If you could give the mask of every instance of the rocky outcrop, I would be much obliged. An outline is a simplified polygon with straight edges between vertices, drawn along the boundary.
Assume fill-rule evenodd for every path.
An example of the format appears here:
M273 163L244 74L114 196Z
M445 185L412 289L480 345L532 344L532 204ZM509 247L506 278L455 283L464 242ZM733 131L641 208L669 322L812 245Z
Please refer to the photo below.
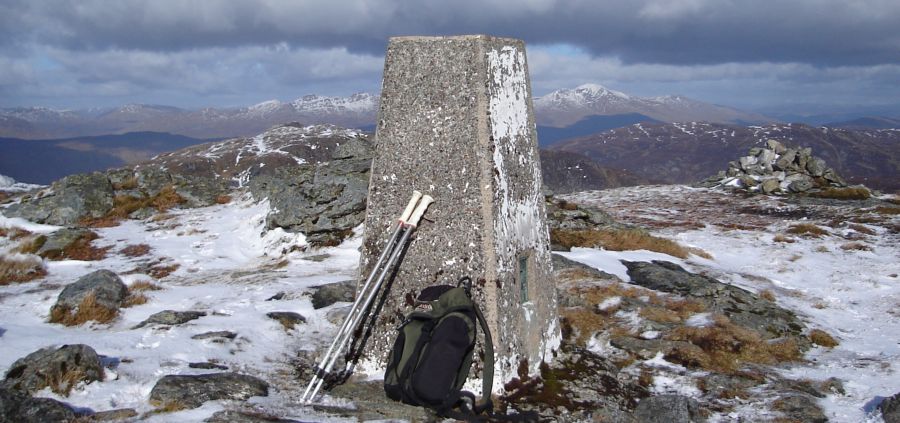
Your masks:
M34 352L14 362L10 367L1 386L5 388L31 394L47 387L61 395L67 395L76 384L83 382L103 381L104 372L100 359L95 350L89 346L81 344L59 346L59 348L49 347Z
M664 261L642 262L623 261L621 262L627 267L631 283L655 290L679 295L697 300L705 304L708 311L725 314L735 324L756 330L766 338L771 339L787 336L803 339L802 333L805 326L794 313L743 289L722 283L707 276L690 273L676 264Z
M259 176L250 181L250 189L255 199L268 199L272 210L266 220L267 229L282 228L288 231L304 233L312 246L335 246L352 233L353 228L364 222L371 160L367 158L352 158L311 165L302 165L277 169L274 174Z
M724 186L747 191L769 194L804 193L830 187L846 187L848 183L833 169L828 167L823 159L813 156L811 148L788 148L778 141L770 138L764 148L756 147L750 149L749 154L729 163L727 171L721 171L716 175L701 182L700 186L711 187Z
M98 172L88 174L80 174L68 176L52 184L48 190L41 191L33 197L20 203L9 206L3 213L11 217L20 217L34 222L65 226L75 225L83 218L99 218L105 215L114 207L114 189L106 175Z
M185 408L197 408L207 401L224 399L231 400L245 400L254 396L267 396L269 386L265 381L251 376L228 372L197 375L167 375L160 379L152 389L150 395L150 402L164 406L177 406Z

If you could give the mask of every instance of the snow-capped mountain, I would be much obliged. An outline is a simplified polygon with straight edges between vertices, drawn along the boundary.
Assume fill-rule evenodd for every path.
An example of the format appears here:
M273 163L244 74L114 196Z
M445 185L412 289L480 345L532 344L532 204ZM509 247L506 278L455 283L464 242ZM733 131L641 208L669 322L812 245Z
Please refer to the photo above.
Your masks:
M563 89L555 91L534 100L536 119L540 125L559 127L569 126L586 117L598 115L605 116L637 113L659 121L668 122L701 121L718 123L761 122L769 122L773 120L758 114L741 111L733 108L703 102L676 95L672 96L642 97L633 96L595 84L585 84L572 89Z

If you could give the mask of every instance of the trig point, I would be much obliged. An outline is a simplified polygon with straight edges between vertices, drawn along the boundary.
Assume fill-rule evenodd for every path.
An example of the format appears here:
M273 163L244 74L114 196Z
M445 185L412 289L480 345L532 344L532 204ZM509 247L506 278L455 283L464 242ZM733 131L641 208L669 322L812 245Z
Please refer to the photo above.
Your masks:
M363 369L381 369L402 317L411 311L412 300L422 288L437 284L454 284L461 276L470 276L474 282L473 295L484 311L493 335L496 365L494 391L515 375L520 362L526 359L532 372L560 343L555 286L550 278L551 262L530 84L523 41L479 35L446 37L397 37L390 40L386 55L360 269L363 282L383 249L394 222L415 189L435 198L397 272L374 333L367 346ZM473 370L469 385L476 388L471 379L481 372ZM478 364L482 347L478 346L475 355Z

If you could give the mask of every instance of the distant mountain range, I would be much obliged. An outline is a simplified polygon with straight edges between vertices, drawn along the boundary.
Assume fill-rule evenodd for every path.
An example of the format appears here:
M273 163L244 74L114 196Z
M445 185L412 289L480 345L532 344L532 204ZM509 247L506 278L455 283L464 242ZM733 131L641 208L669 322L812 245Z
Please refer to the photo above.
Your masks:
M115 108L64 110L41 108L22 108L0 109L0 136L27 139L49 139L148 131L172 133L197 138L216 138L255 135L275 125L290 122L309 124L328 123L352 128L373 129L378 110L379 98L373 94L359 93L346 97L331 97L308 95L289 102L271 100L247 107L190 110L167 106L133 104ZM594 84L586 84L573 89L558 90L534 100L537 121L542 130L542 145L548 145L556 140L583 135L639 122L666 122L699 121L726 123L757 123L774 121L766 116L689 99L681 96L635 97Z
M176 134L197 138L219 138L255 135L275 125L288 122L315 123L327 123L350 127L360 127L374 124L377 112L378 98L365 92L346 97L328 97L309 95L290 102L268 101L247 107L235 108L206 108L198 110L190 110L167 106L133 104L116 108L69 110L56 110L45 108L17 108L0 110L0 136L27 139L46 139L149 131Z
M790 147L811 147L814 155L822 158L849 182L890 191L900 191L900 129L857 130L838 128L816 127L800 124L769 124L761 126L745 126L693 122L689 123L664 123L636 124L558 143L552 146L551 150L582 154L591 158L598 166L620 170L639 179L669 183L693 183L726 169L728 162L746 154L750 148L764 145L766 140L775 139Z

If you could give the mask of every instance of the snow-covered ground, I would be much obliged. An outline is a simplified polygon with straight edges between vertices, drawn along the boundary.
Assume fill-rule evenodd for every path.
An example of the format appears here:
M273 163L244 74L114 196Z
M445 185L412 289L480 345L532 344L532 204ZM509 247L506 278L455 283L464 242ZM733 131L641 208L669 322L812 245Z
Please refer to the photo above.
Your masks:
M45 390L37 394L98 411L131 407L142 413L151 411L148 394L158 379L166 374L196 374L210 371L189 368L187 363L213 361L234 371L259 376L272 384L269 397L251 399L252 403L281 417L321 421L326 417L297 403L302 389L292 367L299 352L313 350L329 342L336 328L324 318L334 306L314 311L307 292L313 286L355 278L358 264L359 233L338 247L305 251L304 236L263 229L268 202L255 203L246 197L225 205L170 212L169 219L125 222L120 226L96 230L101 237L93 245L112 247L107 258L97 262L47 261L49 275L40 281L0 286L0 372L5 373L15 360L46 346L79 343L89 344L111 364L106 381L79 386L66 398ZM709 191L674 186L670 187L637 187L571 195L568 200L602 206L624 221L657 222L655 233L710 252L712 260L692 256L685 260L646 251L613 252L596 249L575 249L566 256L629 280L619 260L667 260L756 292L766 289L775 293L778 304L796 312L812 328L821 328L841 341L836 349L814 348L807 354L808 362L779 370L786 376L819 380L836 377L844 381L846 395L830 395L820 401L832 422L882 421L872 404L900 391L900 278L900 245L897 234L875 224L866 226L876 235L856 236L854 229L825 227L831 234L821 238L794 237L794 243L776 242L773 236L804 218L768 216L740 217ZM47 323L49 312L63 286L96 269L109 269L122 275L125 282L152 281L164 289L146 292L148 303L127 308L111 324L70 327ZM207 315L182 326L131 328L152 314L165 309L206 311ZM147 422L184 422L201 420L229 405L215 400L198 409L147 415ZM654 391L698 395L699 390L676 373L655 379ZM147 261L179 266L173 274L155 282L149 274L125 274ZM265 314L271 311L294 311L306 317L308 322L288 331ZM729 414L713 416L716 421L732 421L741 416L751 422L765 417L754 413L759 407L750 401ZM224 330L238 333L236 339L222 343L190 338L195 334ZM0 227L20 226L33 232L49 232L56 229L0 216ZM125 246L147 244L151 249L147 256L130 258L118 252ZM860 238L872 251L841 250L848 238ZM659 357L648 363L660 368L679 367ZM777 202L757 198L768 207L779 208ZM692 221L699 212L702 223L661 224ZM280 292L286 293L282 300L266 301ZM0 239L0 254L10 247Z
M99 261L46 261L49 274L44 280L0 287L0 373L5 373L15 360L46 346L80 343L88 344L113 365L104 382L79 386L66 399L46 390L37 394L98 411L131 407L142 413L153 409L148 402L150 392L159 377L170 374L198 374L210 371L188 368L190 362L216 362L238 372L262 377L272 385L270 397L253 399L265 408L278 409L279 415L303 418L313 411L299 407L286 410L285 386L300 383L291 377L291 364L299 351L317 348L335 329L324 317L332 307L315 311L304 291L309 287L355 278L360 239L357 235L340 246L309 252L293 251L306 246L304 236L263 230L268 202L254 203L247 198L225 205L171 212L171 218L155 222L128 221L117 227L95 230L102 237L94 242L95 247L112 246L106 259ZM145 304L123 309L119 317L109 325L89 324L77 328L47 323L49 311L62 287L83 275L99 269L108 269L120 274L127 285L140 281L152 281L164 289L144 292L150 300ZM204 310L208 315L180 326L132 328L150 315L163 310ZM199 421L224 407L222 403L212 402L199 409L150 416L147 421ZM157 282L145 274L125 274L143 261L160 259L162 265L180 265L174 273ZM287 332L278 321L266 317L269 311L292 311L307 317L307 323ZM57 228L0 217L1 227L19 226L34 232L49 232ZM237 338L226 342L191 339L192 335L225 330L237 333ZM152 248L148 256L130 258L117 252L127 245L147 244ZM280 301L266 301L280 292L286 293Z
M575 248L567 257L601 269L629 281L619 259L635 261L662 259L677 263L693 273L701 273L754 292L765 290L773 292L779 305L795 312L812 329L822 329L841 342L833 349L815 347L806 354L807 363L782 369L783 375L796 379L824 380L834 376L843 381L846 395L829 395L819 401L831 422L879 422L883 419L875 408L880 400L900 392L900 244L900 236L877 224L860 225L875 233L871 236L844 226L832 229L825 218L743 216L732 212L752 202L763 202L768 210L779 210L790 216L799 209L769 198L756 197L737 204L726 194L680 186L634 187L570 195L570 201L602 207L621 220L675 222L674 226L657 230L655 234L669 237L687 246L699 248L712 254L713 260L692 256L686 260L645 251L614 252ZM819 239L791 235L792 242L777 242L774 237L796 223L814 223L830 232ZM717 416L725 422L741 417L754 421L754 413L760 408L749 405L731 415ZM851 242L860 242L872 251L840 248ZM692 229L693 224L681 224L695 219L707 222L700 228ZM742 224L755 229L732 229L728 223ZM900 220L895 216L886 220L895 225ZM681 206L695 204L694 209Z

